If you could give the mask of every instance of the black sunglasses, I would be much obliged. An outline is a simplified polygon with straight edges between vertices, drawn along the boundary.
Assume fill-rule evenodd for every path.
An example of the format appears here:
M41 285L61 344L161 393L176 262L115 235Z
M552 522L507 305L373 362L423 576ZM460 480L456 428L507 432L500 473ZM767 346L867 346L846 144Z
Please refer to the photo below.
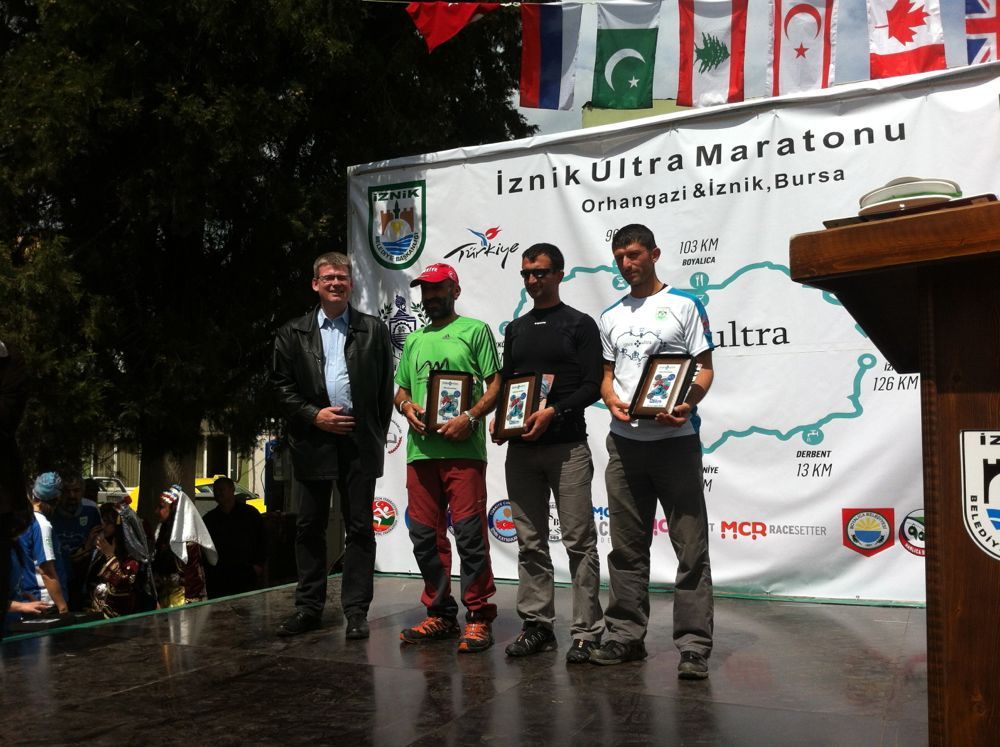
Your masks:
M520 271L520 275L523 279L527 279L530 275L536 279L542 279L554 271L550 268L539 268L537 269L525 269Z

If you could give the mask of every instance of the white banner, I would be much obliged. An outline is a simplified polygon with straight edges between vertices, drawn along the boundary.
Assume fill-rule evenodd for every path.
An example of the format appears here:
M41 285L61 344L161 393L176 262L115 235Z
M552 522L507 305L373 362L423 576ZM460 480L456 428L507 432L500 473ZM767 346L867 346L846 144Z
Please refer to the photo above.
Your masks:
M707 308L715 341L715 384L700 408L714 581L718 592L845 599L924 601L923 508L918 375L896 373L833 297L789 280L788 247L792 234L822 229L822 220L857 214L859 196L901 175L956 179L967 196L999 191L1000 68L995 64L948 73L849 86L798 97L752 102L583 131L355 167L350 177L350 235L358 307L384 317L400 350L407 332L426 322L409 282L426 265L444 260L456 268L462 284L458 312L490 323L499 342L505 324L531 308L519 276L520 252L537 241L555 243L567 257L562 300L596 317L628 290L612 261L610 242L614 229L635 221L651 227L663 252L657 269L662 280L699 295ZM390 433L385 475L378 484L379 570L417 573L404 523L406 508L404 422L397 414ZM487 477L494 572L500 578L516 578L516 540L505 509L504 448L490 445ZM603 559L610 548L604 481L609 414L599 404L586 412L595 465L594 508ZM676 563L661 512L654 527L652 582L671 584ZM552 553L559 581L569 580L553 507Z

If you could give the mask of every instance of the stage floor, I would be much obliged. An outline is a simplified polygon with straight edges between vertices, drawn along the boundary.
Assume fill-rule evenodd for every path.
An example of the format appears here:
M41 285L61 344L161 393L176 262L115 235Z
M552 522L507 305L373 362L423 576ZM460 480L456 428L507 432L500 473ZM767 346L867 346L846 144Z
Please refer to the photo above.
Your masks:
M670 638L672 594L653 594L647 660L609 667L566 664L570 591L557 590L559 651L516 660L505 657L503 648L521 628L514 609L516 585L500 584L494 648L480 655L458 655L454 641L412 646L399 643L399 629L423 619L418 578L379 576L371 614L371 639L346 642L339 602L328 605L322 629L291 639L276 638L273 631L292 610L292 586L138 618L8 641L0 646L4 743L197 744L313 744L750 745L918 745L927 743L925 610L917 608L829 605L716 598L716 644L707 681L679 681L676 676L678 656ZM339 578L330 578L329 598L339 599Z

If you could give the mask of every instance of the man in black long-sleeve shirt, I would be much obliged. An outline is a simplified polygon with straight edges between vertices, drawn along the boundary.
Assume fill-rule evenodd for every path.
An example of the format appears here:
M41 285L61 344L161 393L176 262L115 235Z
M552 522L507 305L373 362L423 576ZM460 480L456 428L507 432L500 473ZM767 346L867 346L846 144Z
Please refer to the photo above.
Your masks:
M522 373L554 374L546 406L526 419L527 430L519 440L510 441L505 465L508 494L517 531L519 579L517 610L525 624L519 637L505 649L508 656L522 656L556 649L553 568L548 548L550 491L556 500L562 541L567 551L573 587L572 644L566 660L576 663L586 662L603 629L599 592L599 560L591 497L593 465L586 435L585 409L599 398L603 366L599 331L593 318L561 302L559 292L565 262L559 249L551 244L535 244L523 253L521 274L534 309L509 323L504 331L503 378Z

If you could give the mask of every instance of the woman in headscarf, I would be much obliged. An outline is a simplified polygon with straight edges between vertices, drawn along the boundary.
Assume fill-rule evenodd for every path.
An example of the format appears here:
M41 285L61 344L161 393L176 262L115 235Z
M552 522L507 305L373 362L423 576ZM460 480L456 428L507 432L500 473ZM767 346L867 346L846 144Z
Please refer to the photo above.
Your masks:
M157 514L160 523L156 531L153 565L153 571L160 607L174 607L207 599L204 568L204 561L215 566L217 553L210 535L192 500L179 485L175 484L161 494Z
M110 618L156 608L156 595L153 587L150 565L151 558L150 541L141 521L132 509L123 505L117 508L112 502L100 505L101 524L90 537L87 544L94 549L87 577L92 609Z

